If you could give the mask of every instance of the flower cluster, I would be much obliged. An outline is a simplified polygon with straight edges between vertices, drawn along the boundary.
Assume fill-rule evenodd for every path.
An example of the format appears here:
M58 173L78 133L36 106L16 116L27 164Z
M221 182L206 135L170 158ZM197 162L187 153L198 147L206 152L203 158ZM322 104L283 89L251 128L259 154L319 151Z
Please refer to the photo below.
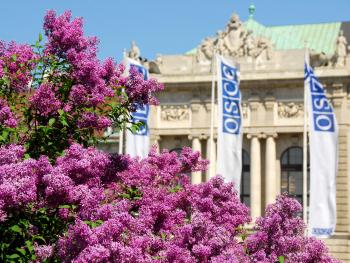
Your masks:
M76 99L80 100L84 98L84 103L88 106L96 106L104 101L106 97L113 97L114 93L112 87L105 81L106 71L97 58L96 54L98 40L94 37L85 37L83 31L83 23L82 18L77 18L71 21L71 12L66 12L62 15L57 17L54 11L49 11L44 18L44 27L48 42L46 46L46 53L54 55L69 62L72 68L71 75L76 86L74 88L75 92L70 96L72 103L77 102ZM112 72L110 78L114 77L114 65L106 64L112 67ZM85 95L81 99L80 95ZM83 103L79 101L80 106Z
M9 127L9 128L13 128L17 126L17 121L13 113L5 100L1 99L0 100L0 126Z
M130 74L125 74L125 65L116 63L111 57L102 62L98 59L97 54L98 41L96 37L85 37L82 18L73 19L69 10L58 16L52 10L47 12L44 21L44 29L47 40L45 44L41 44L42 39L41 34L33 49L28 45L0 42L0 125L12 128L17 125L8 105L16 111L16 116L22 117L25 123L10 135L18 141L25 142L33 157L38 158L42 153L53 159L60 155L72 142L77 142L87 146L94 142L95 130L99 130L99 135L105 128L113 126L120 127L122 122L129 122L134 126L130 117L130 113L136 110L136 105L151 104L158 102L153 95L164 88L155 79L145 80L140 73L131 68ZM26 93L22 92L28 88L29 81L33 89ZM13 141L9 138L1 142Z
M297 262L303 262L308 263L317 262L334 263L339 262L328 255L327 249L322 242L312 238L304 237L304 233L305 225L301 218L294 216L302 211L301 205L294 199L290 198L285 195L282 195L277 198L276 203L268 206L265 213L265 217L258 218L255 227L256 232L247 238L246 243L252 262L274 263L278 258L282 256L287 260L284 261L288 263Z
M43 157L38 160L30 159L15 163L11 160L6 160L9 162L4 162L0 167L0 221L4 221L12 213L17 210L26 207L31 203L37 201L37 197L38 184L44 174L50 171L51 165L46 157ZM16 149L16 147L9 147L9 151L11 155L17 155L22 152L22 149Z
M35 66L37 57L30 46L25 44L21 45L14 42L7 43L0 41L0 78L6 78L7 82L8 88L16 92L20 92L28 89L28 85L31 79L32 79L31 72Z
M154 92L157 92L163 90L163 85L159 83L153 79L148 80L144 80L144 78L138 71L135 67L131 67L129 71L130 75L125 84L125 90L128 96L128 98L131 102L141 104L158 104L158 100L154 97L149 96Z
M51 84L47 83L44 83L40 85L40 86L29 100L31 108L38 114L41 116L45 116L45 117L56 114L57 112L61 107L61 101L57 98L56 97Z
M94 37L85 37L83 33L83 23L82 18L77 18L71 21L71 12L66 12L60 16L56 16L55 11L49 11L45 17L44 22L44 28L48 41L45 52L48 54L52 54L68 62L71 67L71 76L74 82L71 93L69 95L69 102L70 106L85 105L89 107L98 105L104 102L106 98L113 97L114 93L113 89L117 87L126 86L125 90L128 96L128 102L131 104L152 104L158 101L151 95L158 91L162 90L162 85L153 79L149 80L144 80L143 76L134 68L130 68L130 76L127 77L123 76L125 68L122 64L118 65L110 58L107 59L101 64L96 55L98 40Z
M143 160L126 158L120 159L117 166L113 168L115 157L110 158L108 168L105 172L110 180L110 184L106 187L104 200L111 200L93 208L89 201L89 213L80 214L80 219L69 229L67 237L61 238L58 243L59 256L66 262L74 261L81 262L89 258L100 262L104 260L114 262L207 262L211 259L219 258L220 254L236 251L235 257L244 257L244 251L235 238L239 231L239 226L250 221L248 209L239 202L237 195L230 184L224 184L222 178L215 178L208 183L198 186L190 185L187 175L183 171L189 172L205 169L207 162L200 159L198 153L192 153L189 148L185 148L181 156L165 151L158 156L153 148L148 158ZM82 215L85 220L102 223L96 227L92 228L82 221Z
M112 121L107 117L103 116L99 116L95 113L89 112L87 112L82 114L81 118L78 122L78 127L81 128L89 128L104 129L111 126L112 125Z
M173 152L164 151L158 155L154 147L147 158L142 159L116 155L108 155L92 147L86 148L74 143L52 166L46 157L42 157L38 160L28 159L23 161L24 149L20 146L14 145L0 148L0 217L3 222L10 220L13 215L30 207L37 209L44 207L51 209L51 216L55 216L68 225L67 233L61 232L57 241L46 243L36 242L34 249L38 260L56 256L63 262L134 262L189 262L237 262L241 263L258 262L274 263L282 255L286 262L321 263L338 262L330 256L323 242L303 236L304 225L301 219L295 216L302 208L295 200L281 195L275 203L269 206L266 211L266 216L257 220L255 231L242 242L241 236L246 235L242 227L251 220L248 208L240 202L232 184L225 184L222 178L216 177L205 183L198 185L191 185L187 173L206 169L207 161L200 159L199 154L185 147L179 156ZM34 221L31 228L40 228Z

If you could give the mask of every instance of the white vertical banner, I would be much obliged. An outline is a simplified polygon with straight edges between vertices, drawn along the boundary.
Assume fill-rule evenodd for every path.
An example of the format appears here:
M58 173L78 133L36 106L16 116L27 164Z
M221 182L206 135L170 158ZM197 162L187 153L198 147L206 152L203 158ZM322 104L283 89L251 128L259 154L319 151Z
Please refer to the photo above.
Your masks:
M237 191L240 192L240 186L242 167L242 141L243 137L242 132L241 96L241 94L239 87L239 70L233 65L233 63L221 56L217 55L217 70L218 92L218 129L217 152L217 173L223 177L226 182L234 182Z
M338 159L338 128L335 114L332 106L327 98L323 87L315 75L306 58L305 65L305 90L307 98L307 106L310 131L310 196L309 219L309 236L327 237L331 236L334 232L336 224L336 179Z
M150 109L149 105L137 105L137 111L131 114L133 123L143 122L141 123L145 124L140 128L140 130L134 133L129 130L126 130L126 154L128 154L132 157L141 156L139 157L144 158L148 156L150 144L149 127L148 128L149 117L149 113ZM148 70L138 62L132 59L128 58L124 58L126 65L126 72L129 72L130 68L134 67L143 75L145 80L147 80L149 75Z

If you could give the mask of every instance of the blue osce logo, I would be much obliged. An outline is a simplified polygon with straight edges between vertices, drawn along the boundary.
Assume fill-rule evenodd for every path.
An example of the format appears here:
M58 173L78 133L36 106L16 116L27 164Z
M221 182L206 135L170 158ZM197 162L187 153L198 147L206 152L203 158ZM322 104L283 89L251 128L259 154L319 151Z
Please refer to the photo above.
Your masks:
M222 94L223 116L222 122L223 124L223 132L230 134L239 134L241 130L241 119L240 104L241 96L238 83L237 69L226 64L221 61L221 76Z
M137 105L137 110L131 114L133 118L133 122L135 123L139 123L142 122L143 124L140 128L140 130L133 134L137 135L146 136L148 133L148 122L147 124L149 113L149 105Z
M147 136L148 134L148 120L149 112L150 108L149 105L142 105L138 104L137 106L136 104L137 110L131 114L133 118L133 123L138 123L142 122L143 124L140 128L134 135ZM148 70L144 67L140 65L133 64L129 65L136 68L138 72L142 74L145 80L149 79L148 78Z
M312 113L312 117L315 131L322 132L335 132L335 118L332 106L331 105L326 96L322 85L311 72L309 76L310 80L310 91L311 95Z

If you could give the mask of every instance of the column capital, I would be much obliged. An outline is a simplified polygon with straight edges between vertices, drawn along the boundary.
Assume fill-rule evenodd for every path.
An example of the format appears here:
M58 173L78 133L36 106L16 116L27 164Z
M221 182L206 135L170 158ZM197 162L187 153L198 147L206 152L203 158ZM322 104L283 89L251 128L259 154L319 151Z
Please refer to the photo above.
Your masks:
M201 134L199 137L200 140L206 140L210 138L210 136L206 134Z
M208 139L210 136L206 134L190 134L189 136L188 134L188 139L191 140L195 139L204 140Z
M272 133L265 133L265 138L271 137L275 139L278 137L278 133L274 132L270 132Z
M247 138L250 139L257 138L259 139L266 138L266 135L262 133L249 133L248 135L247 133Z
M152 141L160 141L161 140L161 136L159 135L151 135L150 137Z
M188 137L189 140L194 140L195 139L202 140L202 135L200 134L189 134Z

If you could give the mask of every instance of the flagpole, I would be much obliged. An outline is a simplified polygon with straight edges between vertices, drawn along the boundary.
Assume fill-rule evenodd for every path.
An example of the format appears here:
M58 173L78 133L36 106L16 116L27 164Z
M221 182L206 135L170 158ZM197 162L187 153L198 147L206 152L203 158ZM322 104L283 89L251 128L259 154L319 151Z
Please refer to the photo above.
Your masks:
M124 144L124 135L125 125L126 124L122 123L122 126L119 132L119 147L118 152L120 155L123 154ZM127 57L126 53L126 49L124 47L123 52L123 58L125 64L125 58Z
M304 119L303 140L303 219L306 225L308 226L308 218L307 213L308 215L307 206L308 199L307 196L308 183L307 176L307 145L307 109L307 90L305 84L304 85ZM303 63L309 63L309 55L307 47L305 50L305 62ZM308 227L307 226L306 231L308 231Z
M215 159L214 150L215 152L214 145L214 120L215 100L215 75L216 71L215 68L216 50L214 45L213 51L212 66L212 77L211 96L211 117L210 136L210 154L209 152L210 162L209 179L215 176L215 170L214 161L215 163L214 157Z

